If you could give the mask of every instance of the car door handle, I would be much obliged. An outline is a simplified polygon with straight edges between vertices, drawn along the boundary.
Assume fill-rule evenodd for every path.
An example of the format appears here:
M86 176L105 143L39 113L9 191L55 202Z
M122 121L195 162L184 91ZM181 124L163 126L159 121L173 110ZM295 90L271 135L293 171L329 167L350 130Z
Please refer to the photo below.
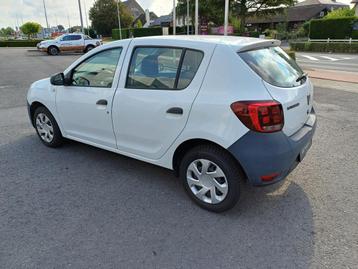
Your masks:
M99 100L96 102L96 106L97 105L107 106L108 103L107 100L103 99Z
M166 113L171 114L177 114L182 115L183 113L183 109L179 107L171 107L173 108L169 108L166 112Z

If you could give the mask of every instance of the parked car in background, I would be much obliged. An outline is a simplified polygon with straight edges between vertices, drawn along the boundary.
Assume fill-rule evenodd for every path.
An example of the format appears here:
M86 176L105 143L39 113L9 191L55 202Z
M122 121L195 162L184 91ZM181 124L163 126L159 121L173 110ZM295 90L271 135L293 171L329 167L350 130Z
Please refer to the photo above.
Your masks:
M65 34L53 39L41 41L41 42L37 44L37 49L41 51L46 52L51 55L56 55L62 52L87 52L93 49L98 46L102 45L102 39L93 39L86 35L79 33L73 33L71 34Z
M217 212L227 210L234 206L240 197L240 185L244 180L254 185L265 185L277 182L285 178L305 156L311 145L316 125L316 118L313 106L313 87L309 79L298 66L279 46L280 41L240 37L204 36L162 36L122 40L103 45L82 56L63 72L32 84L27 95L30 120L42 142L49 147L59 147L65 138L71 139L174 170L181 178L185 189L191 198L203 208Z

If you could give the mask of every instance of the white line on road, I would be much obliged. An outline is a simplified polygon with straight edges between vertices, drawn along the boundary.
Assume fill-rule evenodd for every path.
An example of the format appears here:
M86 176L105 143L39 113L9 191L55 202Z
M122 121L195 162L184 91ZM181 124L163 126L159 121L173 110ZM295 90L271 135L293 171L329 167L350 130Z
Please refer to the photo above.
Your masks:
M314 57L306 55L301 55L301 56L306 58L310 60L318 61L318 59Z
M337 61L340 59L332 58L334 57L324 56L320 56L320 57L333 61Z

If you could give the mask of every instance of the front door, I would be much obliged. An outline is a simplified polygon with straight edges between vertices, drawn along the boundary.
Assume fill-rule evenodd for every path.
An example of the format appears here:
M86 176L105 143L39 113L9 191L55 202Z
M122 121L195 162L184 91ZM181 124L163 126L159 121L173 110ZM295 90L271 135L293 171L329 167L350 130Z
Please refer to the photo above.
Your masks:
M104 50L86 59L80 63L67 74L72 82L70 86L62 86L56 87L56 104L61 124L65 132L68 137L113 148L117 147L113 131L111 109L114 92L120 71L117 64L122 61L121 57L122 47L116 47L110 49Z
M128 73L122 72L119 86L116 92L113 105L113 122L119 150L149 159L159 159L168 149L184 128L188 118L192 104L198 92L210 59L214 46L209 45L201 50L186 48L184 43L180 47L180 41L171 40L157 41L158 45L145 46L145 39L132 40L129 50L133 52L125 59L124 68Z

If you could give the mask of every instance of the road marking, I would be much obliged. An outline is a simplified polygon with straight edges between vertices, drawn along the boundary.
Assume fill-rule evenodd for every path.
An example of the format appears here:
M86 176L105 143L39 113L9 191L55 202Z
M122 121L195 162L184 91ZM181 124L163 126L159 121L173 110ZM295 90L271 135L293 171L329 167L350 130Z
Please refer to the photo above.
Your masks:
M301 55L301 56L306 58L310 60L318 61L318 59L314 57L306 55Z
M320 56L320 57L333 61L337 61L340 59L332 58L334 57L324 56Z

